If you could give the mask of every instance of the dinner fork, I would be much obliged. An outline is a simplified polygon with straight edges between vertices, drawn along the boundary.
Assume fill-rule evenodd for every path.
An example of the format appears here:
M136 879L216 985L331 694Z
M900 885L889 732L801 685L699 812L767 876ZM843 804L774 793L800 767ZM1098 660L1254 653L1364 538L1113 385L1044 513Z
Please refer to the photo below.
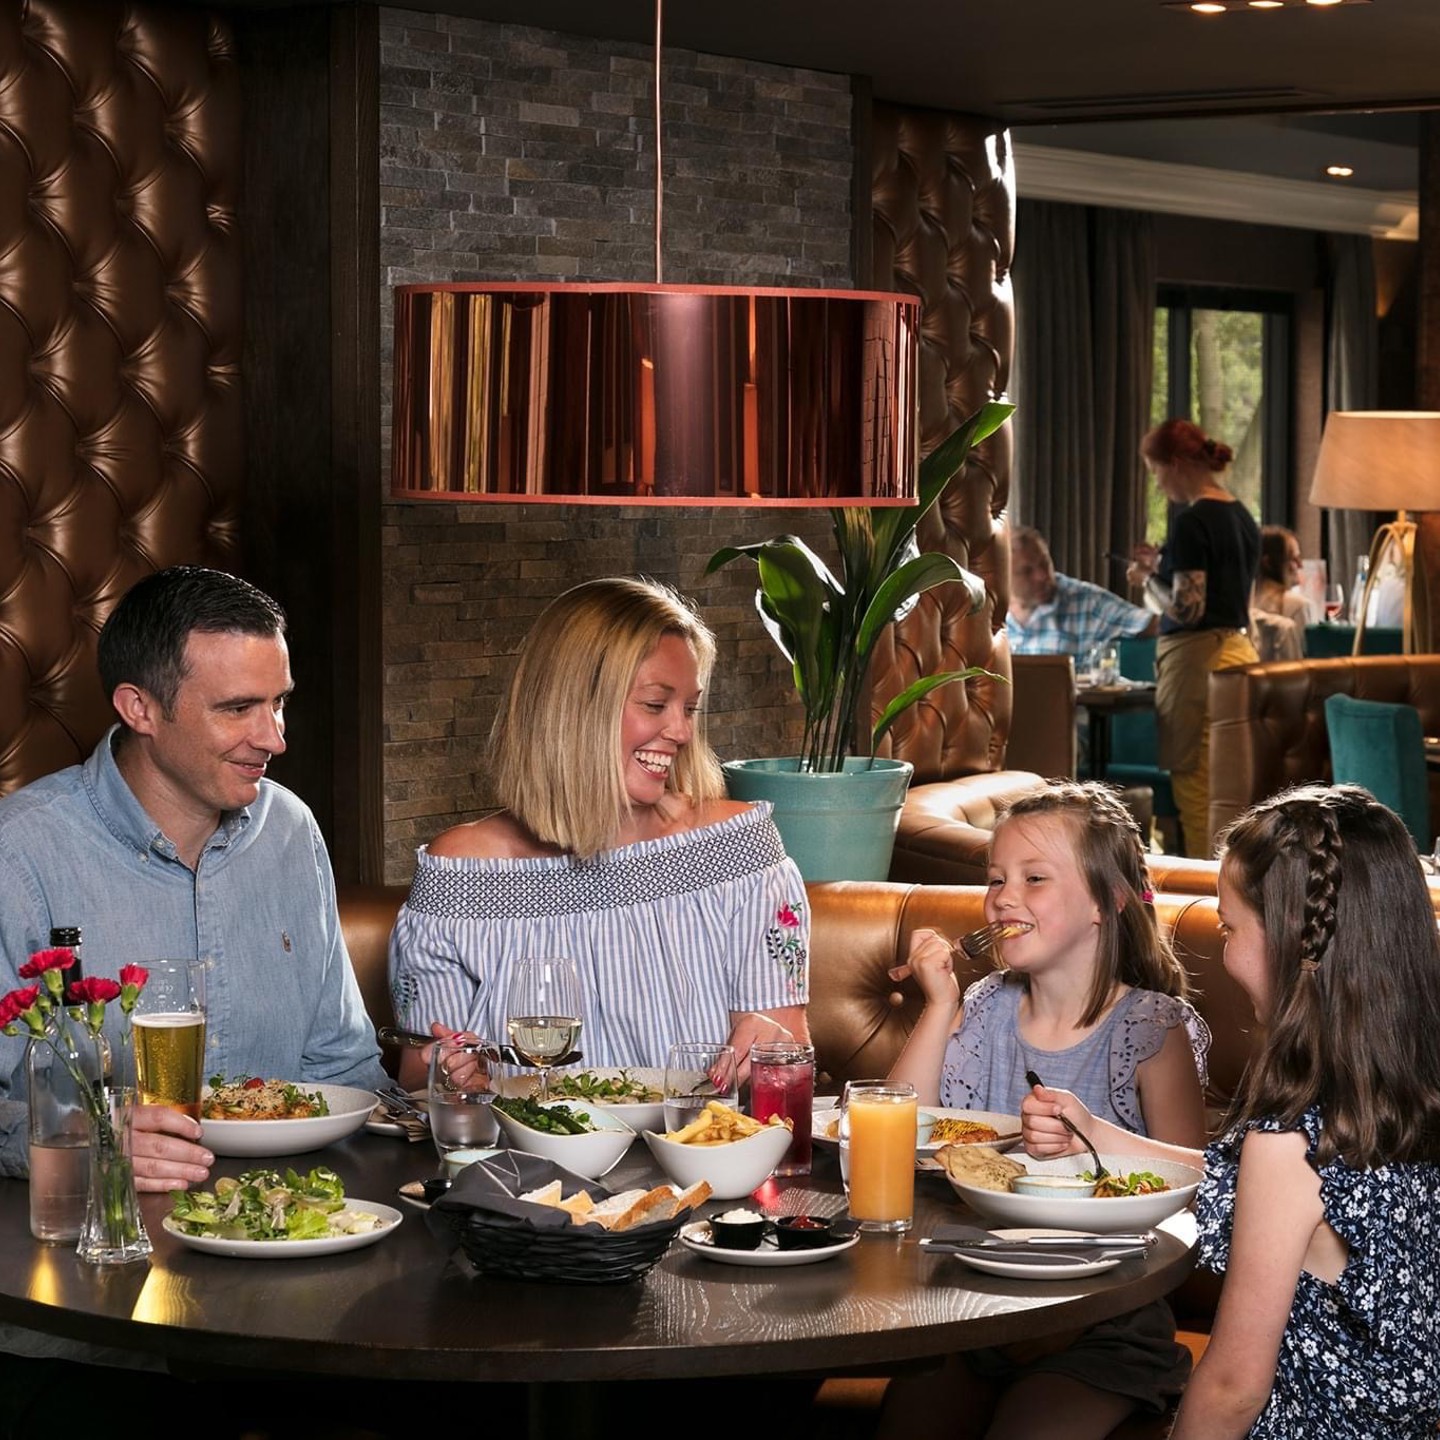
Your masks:
M1028 932L1032 927L1028 923L1015 921L999 921L987 924L960 937L951 943L951 956L961 954L970 959L993 958L991 953L997 943ZM889 978L898 982L908 978L912 972L907 962L888 970Z

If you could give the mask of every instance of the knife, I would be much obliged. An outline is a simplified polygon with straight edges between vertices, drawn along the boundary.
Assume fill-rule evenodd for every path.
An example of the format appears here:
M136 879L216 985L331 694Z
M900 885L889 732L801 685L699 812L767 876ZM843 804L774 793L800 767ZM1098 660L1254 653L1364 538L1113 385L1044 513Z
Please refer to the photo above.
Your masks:
M947 1252L958 1250L1010 1250L1145 1249L1155 1242L1152 1233L1085 1236L1050 1236L1009 1239L998 1237L950 1240L925 1237L918 1242L921 1247Z

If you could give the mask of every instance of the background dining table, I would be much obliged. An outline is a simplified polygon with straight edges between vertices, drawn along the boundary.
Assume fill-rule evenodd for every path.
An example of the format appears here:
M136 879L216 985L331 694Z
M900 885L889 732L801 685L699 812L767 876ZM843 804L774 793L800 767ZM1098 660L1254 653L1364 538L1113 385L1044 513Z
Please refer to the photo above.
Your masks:
M51 1334L168 1357L176 1369L244 1368L303 1375L421 1380L571 1382L872 1371L980 1346L1035 1339L1107 1319L1170 1292L1190 1270L1193 1229L1185 1215L1169 1223L1148 1255L1087 1279L1013 1280L977 1273L952 1257L929 1257L915 1242L941 1224L972 1219L940 1174L917 1174L916 1227L905 1239L864 1236L856 1246L823 1262L794 1268L735 1267L706 1260L676 1243L642 1281L615 1286L558 1286L474 1275L451 1259L420 1213L397 1198L397 1186L436 1173L431 1146L362 1132L325 1150L272 1162L301 1170L323 1163L340 1173L350 1197L394 1205L405 1213L397 1230L373 1246L319 1258L251 1261L195 1252L163 1230L169 1197L145 1196L142 1206L155 1253L145 1262L109 1268L82 1263L69 1247L39 1244L29 1237L26 1185L0 1183L0 1319ZM844 1198L834 1153L817 1145L813 1176L768 1184L758 1195L767 1211L840 1214ZM637 1144L605 1182L614 1189L660 1179L643 1144ZM563 1425L546 1425L543 1407L534 1414L531 1433L576 1432L575 1408L566 1406ZM236 1174L264 1162L222 1158L215 1173Z

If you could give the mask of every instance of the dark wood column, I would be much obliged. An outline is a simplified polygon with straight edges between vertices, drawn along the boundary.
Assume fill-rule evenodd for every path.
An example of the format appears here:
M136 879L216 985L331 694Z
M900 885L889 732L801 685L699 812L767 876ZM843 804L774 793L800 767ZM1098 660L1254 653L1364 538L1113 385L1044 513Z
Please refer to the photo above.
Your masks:
M1419 174L1419 312L1418 316L1416 406L1423 410L1440 410L1440 112L1430 111L1420 117L1421 136ZM1419 513L1416 562L1424 565L1430 584L1430 635L1440 637L1440 512Z

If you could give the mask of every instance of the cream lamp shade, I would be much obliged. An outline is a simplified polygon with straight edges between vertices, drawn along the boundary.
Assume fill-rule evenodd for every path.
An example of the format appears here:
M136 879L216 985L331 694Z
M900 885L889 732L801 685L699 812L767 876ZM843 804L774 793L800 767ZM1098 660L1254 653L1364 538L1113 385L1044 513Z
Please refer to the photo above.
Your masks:
M1403 645L1406 654L1430 650L1430 612L1427 578L1415 555L1416 525L1405 516L1407 511L1440 510L1440 412L1336 411L1327 418L1310 494L1311 503L1327 508L1395 512L1398 518L1381 526L1374 537L1366 586L1361 601L1353 654L1361 654L1371 592L1386 560L1405 574Z

